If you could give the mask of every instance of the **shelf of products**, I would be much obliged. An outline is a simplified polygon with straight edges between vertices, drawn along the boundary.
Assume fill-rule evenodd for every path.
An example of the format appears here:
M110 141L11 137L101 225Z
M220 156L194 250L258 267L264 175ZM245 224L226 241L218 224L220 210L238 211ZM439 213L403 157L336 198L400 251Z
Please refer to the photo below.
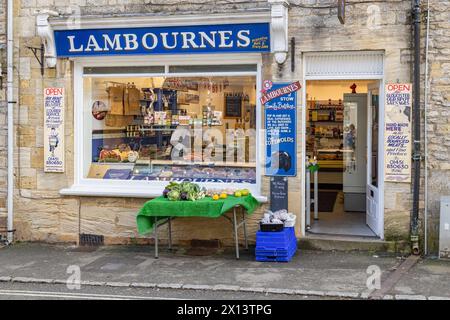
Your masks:
M307 138L307 155L311 157L316 157L319 163L320 167L329 170L341 171L343 167L343 139L344 133L343 118L344 108L342 100L335 101L329 100L320 101L314 99L307 102L308 107Z
M197 179L212 182L216 181L256 183L256 145L250 145L250 136L236 133L234 137L226 135L227 129L243 129L256 128L256 90L254 77L246 77L190 78L124 78L122 84L115 78L113 83L110 79L98 77L92 80L92 93L85 95L92 100L85 103L90 104L94 101L102 101L107 107L104 118L96 117L92 120L91 163L87 176L91 178L129 180L157 180L174 179L178 181ZM223 117L226 106L225 95L229 93L237 97L242 97L241 116L232 119ZM194 130L202 131L201 155L194 148L199 133ZM177 155L175 147L179 143L190 146L191 152L186 152L182 147ZM191 132L186 135L176 129L187 129ZM206 135L206 129L213 129ZM221 138L216 136L220 133L224 134Z

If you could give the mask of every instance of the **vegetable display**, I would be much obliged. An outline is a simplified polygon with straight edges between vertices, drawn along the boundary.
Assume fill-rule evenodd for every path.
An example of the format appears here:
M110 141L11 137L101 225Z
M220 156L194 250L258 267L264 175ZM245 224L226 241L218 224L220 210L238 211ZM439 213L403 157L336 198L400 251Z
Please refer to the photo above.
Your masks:
M170 184L166 186L163 192L163 196L168 198L169 200L174 201L182 200L183 201L195 201L204 198L206 194L206 191L203 187L203 189L197 184L189 182L185 182L179 183L175 182L171 182Z
M216 190L212 189L208 190L202 188L197 184L189 182L183 182L179 183L175 182L170 182L165 188L162 194L166 198L171 201L194 201L202 199L206 196L210 196L213 200L226 199L228 196L241 197L249 196L250 192L248 189L228 189Z

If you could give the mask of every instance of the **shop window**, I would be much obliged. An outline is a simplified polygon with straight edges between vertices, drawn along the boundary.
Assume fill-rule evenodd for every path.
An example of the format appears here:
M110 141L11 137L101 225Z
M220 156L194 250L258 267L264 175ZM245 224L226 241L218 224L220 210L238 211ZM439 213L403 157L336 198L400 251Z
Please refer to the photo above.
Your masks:
M226 76L206 77L202 76L168 77L163 75L151 77L135 75L134 68L128 69L133 76L122 76L120 71L117 76L102 76L99 71L109 73L110 67L85 69L83 98L84 102L84 148L84 178L109 180L160 181L183 181L225 183L245 183L256 184L256 76Z

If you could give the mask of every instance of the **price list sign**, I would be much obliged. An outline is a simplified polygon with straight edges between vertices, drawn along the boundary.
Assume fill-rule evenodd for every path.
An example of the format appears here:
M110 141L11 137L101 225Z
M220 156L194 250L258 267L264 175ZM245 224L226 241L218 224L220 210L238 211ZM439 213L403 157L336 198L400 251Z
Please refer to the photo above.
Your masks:
M44 88L44 108L45 112L44 119L44 172L64 172L64 151L65 153L64 144L64 88Z
M385 115L385 181L396 182L411 182L411 95L411 84L386 84Z

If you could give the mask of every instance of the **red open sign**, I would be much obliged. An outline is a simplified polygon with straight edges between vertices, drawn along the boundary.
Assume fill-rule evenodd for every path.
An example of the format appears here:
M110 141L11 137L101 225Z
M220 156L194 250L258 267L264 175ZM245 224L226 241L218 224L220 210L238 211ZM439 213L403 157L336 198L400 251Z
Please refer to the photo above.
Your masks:
M388 84L388 91L410 91L411 87L411 85L409 84Z
M63 88L46 88L45 91L45 95L63 95Z

